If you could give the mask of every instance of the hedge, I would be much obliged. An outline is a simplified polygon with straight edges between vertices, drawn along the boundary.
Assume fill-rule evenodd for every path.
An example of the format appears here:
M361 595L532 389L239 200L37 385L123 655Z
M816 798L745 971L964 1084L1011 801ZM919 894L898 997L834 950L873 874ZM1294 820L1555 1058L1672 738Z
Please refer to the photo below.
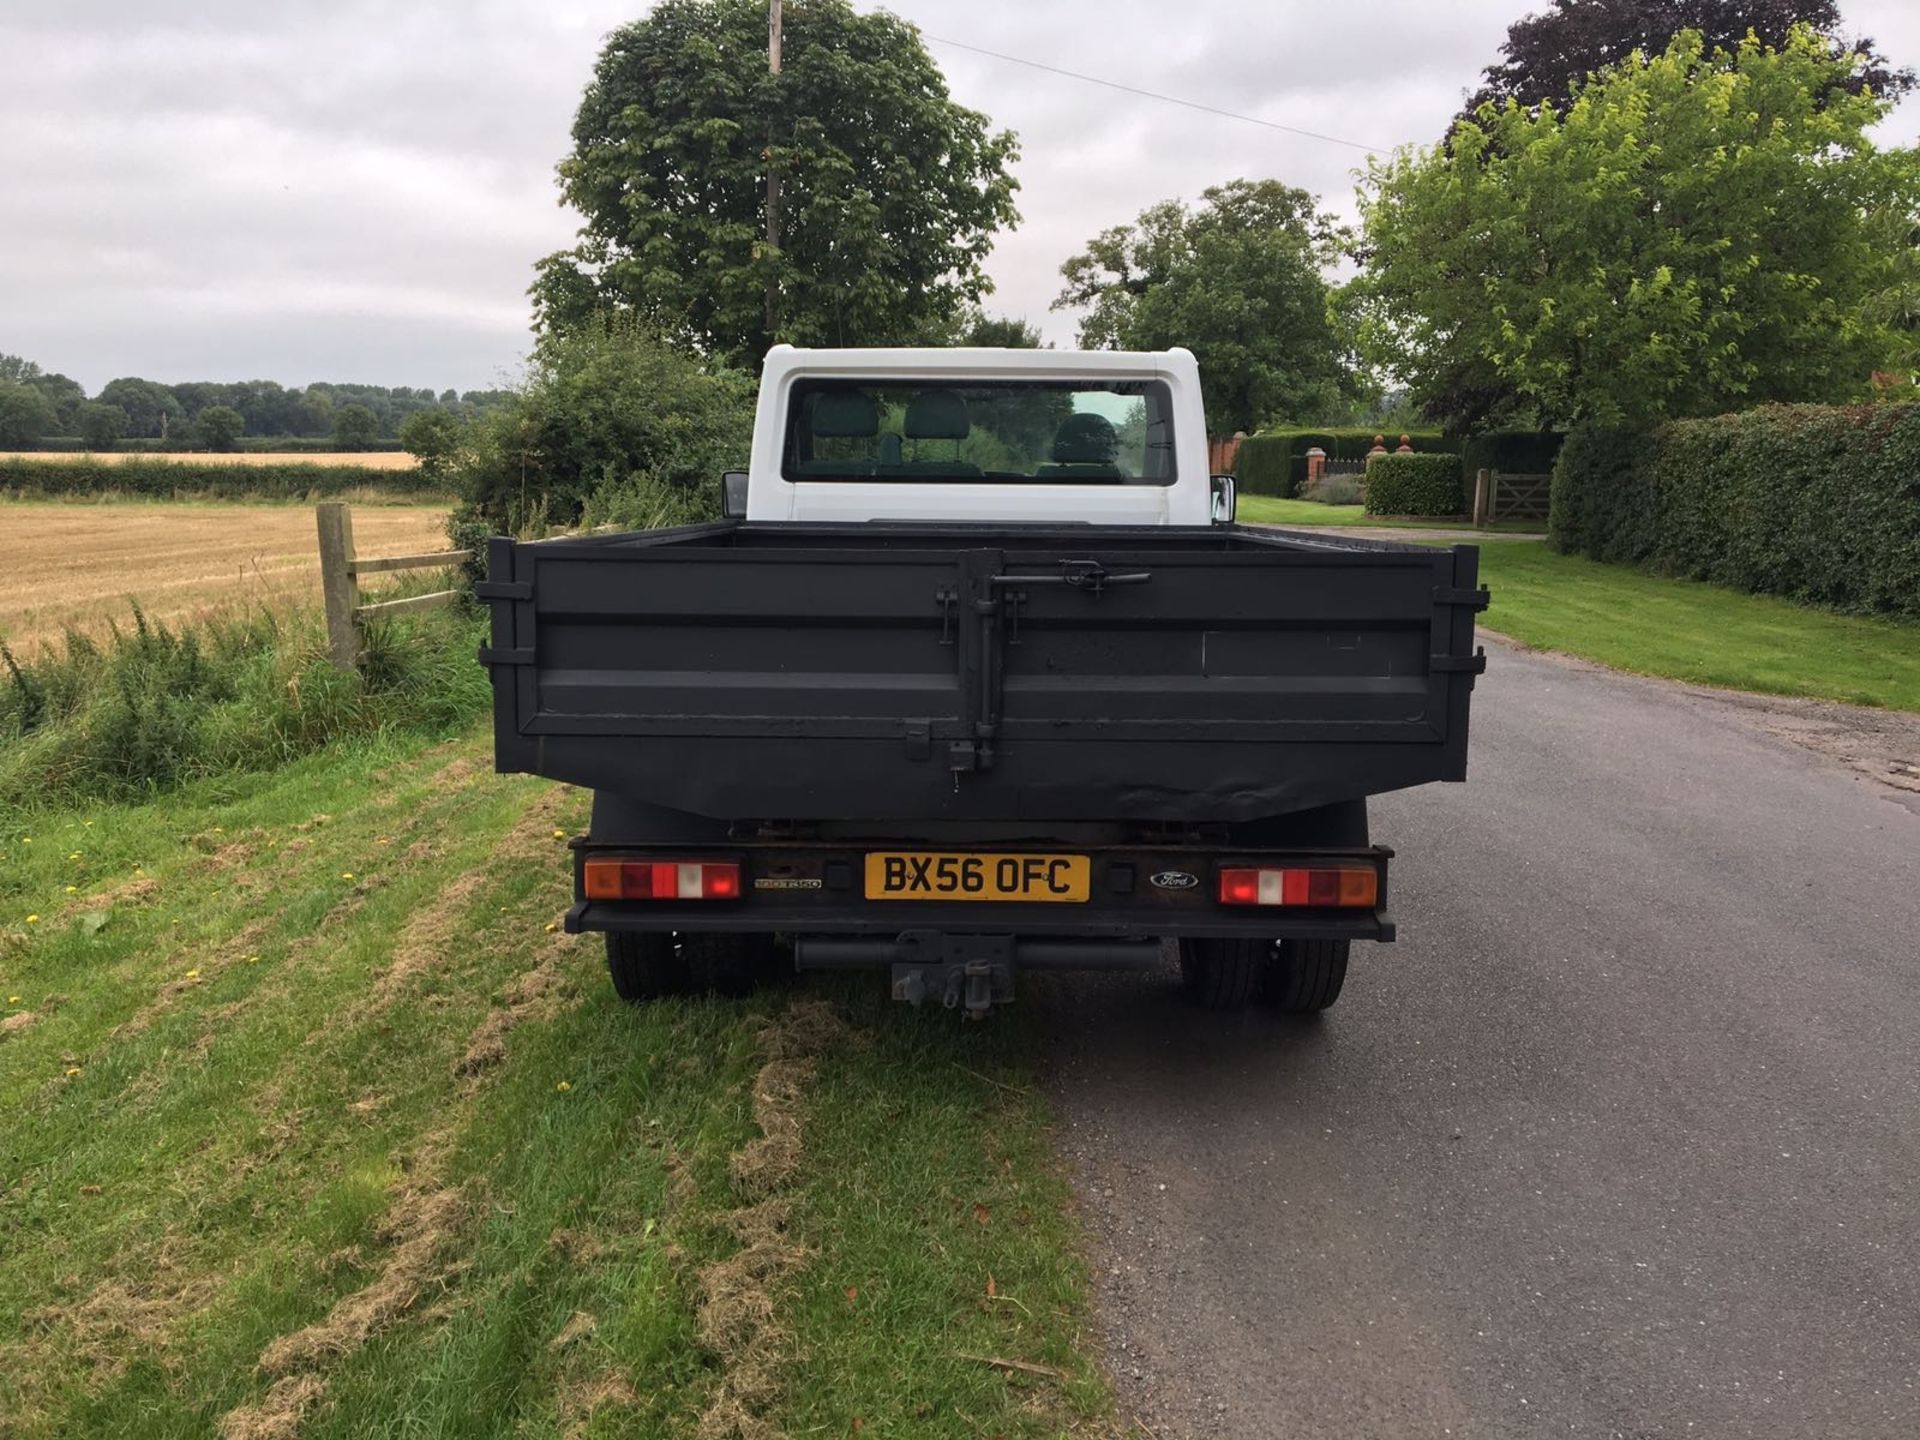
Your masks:
M1376 437L1384 434L1377 428L1317 430L1293 429L1266 430L1242 440L1233 470L1243 493L1295 496L1306 479L1307 451L1318 445L1330 459L1361 460L1372 450ZM1415 451L1459 451L1461 440L1432 431L1411 432L1408 437ZM1389 452L1398 446L1399 432L1384 435Z
M383 469L365 466L294 463L195 463L189 460L129 459L115 461L0 458L0 489L51 495L89 494L118 492L160 497L184 494L229 498L299 498L358 489L421 497L447 492L445 481L436 483L415 469Z
M1454 454L1413 454L1383 454L1369 463L1366 476L1366 513L1379 515L1448 516L1461 515L1465 509L1461 457Z
M328 437L254 436L239 437L233 449L238 452L323 454L344 453L337 442ZM121 439L103 453L201 453L207 448L196 439L188 437L164 441L154 438ZM84 440L76 436L44 436L22 450L46 453L92 453ZM397 439L380 439L357 448L362 453L393 453L405 448Z
M1504 431L1486 433L1469 437L1462 448L1463 469L1466 476L1474 476L1482 468L1513 474L1545 475L1552 471L1565 438L1561 432Z
M1920 403L1846 407L1774 406L1729 416L1672 422L1647 436L1591 429L1570 436L1555 467L1550 540L1558 549L1835 608L1920 619Z

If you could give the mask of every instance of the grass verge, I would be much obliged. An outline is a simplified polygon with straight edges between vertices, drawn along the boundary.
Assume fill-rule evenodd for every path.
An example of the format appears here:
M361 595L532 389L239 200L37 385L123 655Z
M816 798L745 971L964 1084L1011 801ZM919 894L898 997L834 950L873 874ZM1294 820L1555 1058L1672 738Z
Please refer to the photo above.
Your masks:
M759 1436L783 1433L1052 1436L1100 1427L1107 1403L1097 1368L1071 1344L1085 1320L1085 1288L1031 1075L1035 1044L1016 1014L982 1027L891 1008L868 986L628 1008L611 996L597 944L556 930L567 893L565 835L584 823L586 798L542 782L492 776L483 744L373 735L261 772L204 779L145 802L44 811L0 840L0 1296L0 1433L13 1440L70 1434L164 1436L502 1435Z
M1403 517L1369 516L1362 505L1331 505L1296 499L1245 494L1237 502L1238 517L1242 522L1301 528L1328 526L1404 529L1455 529L1472 528L1469 521L1461 518ZM1545 522L1506 520L1493 522L1486 528L1493 531L1516 534L1545 534Z
M1724 688L1920 711L1920 626L1881 619L1841 615L1699 582L1659 577L1635 568L1559 554L1539 543L1482 542L1480 574L1493 593L1486 626L1535 648L1563 651L1622 670Z

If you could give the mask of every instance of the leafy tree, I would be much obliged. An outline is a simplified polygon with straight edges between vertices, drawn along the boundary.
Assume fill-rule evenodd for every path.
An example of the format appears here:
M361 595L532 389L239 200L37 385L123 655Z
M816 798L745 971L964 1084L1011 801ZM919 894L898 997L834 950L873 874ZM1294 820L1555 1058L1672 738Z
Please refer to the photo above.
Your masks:
M74 433L79 409L86 401L85 390L78 382L63 374L42 372L27 382L42 394L55 413L55 433L65 435Z
M343 450L359 450L371 445L379 436L379 420L371 408L357 402L344 405L334 412L332 432L336 444Z
M1546 11L1524 17L1511 25L1501 50L1504 60L1485 69L1481 86L1469 102L1463 118L1471 118L1481 104L1504 105L1509 99L1529 108L1548 102L1562 104L1587 77L1639 53L1662 55L1681 31L1698 31L1707 50L1737 51L1751 32L1765 47L1780 48L1798 24L1827 37L1838 36L1842 22L1835 0L1554 0ZM1894 69L1866 37L1850 43L1830 37L1825 48L1845 68L1831 73L1824 82L1856 96L1866 88L1882 98L1897 100L1914 86L1911 69Z
M53 408L37 388L29 384L0 382L0 448L14 449L31 447L54 428L56 418Z
M238 410L226 405L212 405L200 411L193 421L194 432L202 444L211 451L231 451L245 430L245 420Z
M1133 225L1107 229L1061 267L1067 284L1053 308L1090 307L1080 326L1081 343L1090 348L1157 349L1180 345L1194 350L1205 376L1208 423L1217 434L1252 429L1268 420L1309 418L1334 405L1355 386L1348 348L1329 318L1330 291L1321 268L1333 260L1341 234L1330 216L1317 212L1312 194L1277 182L1239 180L1205 191L1197 211L1171 200L1144 210Z
M29 383L42 374L41 368L37 363L13 354L0 353L0 384L10 384L21 385Z
M79 407L76 420L79 435L88 451L111 450L126 433L128 426L126 412L116 405L97 402L88 402Z
M660 335L733 365L757 367L770 343L870 345L907 342L950 332L959 313L989 288L981 267L996 229L1014 223L1013 136L989 131L985 117L955 103L913 26L884 11L860 13L846 0L803 0L786 8L782 74L767 73L765 0L662 0L645 18L617 30L606 44L575 120L573 152L558 166L563 196L585 219L578 246L542 260L532 292L542 328L567 328L600 308L629 310ZM769 165L781 180L779 246L764 244L763 216ZM768 287L777 290L777 315L768 317Z
M135 377L124 377L109 382L95 399L118 406L127 416L130 434L141 437L156 437L164 435L170 425L176 424L184 418L184 408L168 386Z
M1735 56L1706 54L1700 36L1687 32L1656 59L1636 58L1580 88L1568 110L1507 108L1454 131L1450 148L1405 151L1371 167L1360 196L1369 271L1358 285L1367 350L1408 383L1421 402L1458 401L1479 386L1505 386L1544 423L1631 423L1781 400L1841 400L1857 394L1894 347L1890 327L1868 315L1866 300L1884 290L1897 257L1871 243L1870 215L1920 212L1920 165L1913 150L1876 151L1864 134L1889 107L1881 98L1832 91L1852 62L1833 59L1823 39L1798 31L1782 51L1746 43Z
M964 314L953 343L960 346L994 348L1037 349L1043 347L1044 338L1040 330L1023 318L991 316L976 307Z
M461 444L462 428L459 420L445 409L436 409L415 412L401 425L399 437L403 448L419 460L421 473L437 480L450 473Z
M629 318L549 335L538 344L524 389L470 430L456 460L466 510L499 531L575 523L589 513L598 520L645 526L716 517L719 476L748 458L753 418L752 378L740 371L708 365L652 336Z

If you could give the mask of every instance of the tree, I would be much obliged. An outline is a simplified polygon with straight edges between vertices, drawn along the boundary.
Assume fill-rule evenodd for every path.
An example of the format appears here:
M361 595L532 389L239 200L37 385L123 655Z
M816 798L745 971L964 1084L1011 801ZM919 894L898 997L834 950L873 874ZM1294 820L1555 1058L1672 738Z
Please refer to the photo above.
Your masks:
M1043 346L1044 338L1040 330L1023 318L992 316L975 307L963 314L961 324L952 343L961 346L991 348L1037 349Z
M913 26L886 12L858 13L847 0L801 0L785 10L783 71L768 74L765 0L663 0L645 18L617 30L607 42L573 124L573 152L558 166L563 198L585 217L578 246L542 260L532 292L541 329L568 328L599 309L630 310L663 337L733 365L757 368L770 343L876 345L951 333L956 315L990 288L981 268L995 230L1015 222L1012 135L989 132L986 117L956 104ZM764 243L764 213L769 165L779 177L782 197L778 246ZM776 286L777 314L769 325L767 291Z
M1134 225L1107 229L1061 267L1067 284L1053 308L1090 307L1080 326L1081 343L1090 348L1157 349L1183 345L1195 351L1205 379L1208 424L1215 433L1250 430L1269 420L1310 420L1354 390L1348 347L1329 319L1330 290L1320 268L1333 260L1341 234L1331 217L1317 212L1312 194L1277 182L1239 180L1205 191L1197 211L1171 200L1144 210Z
M1583 80L1637 52L1662 55L1683 30L1699 32L1706 50L1736 52L1751 32L1765 47L1781 48L1797 24L1830 38L1839 35L1841 20L1835 0L1553 0L1549 9L1514 22L1501 49L1504 60L1488 67L1462 118L1471 118L1481 104L1503 105L1510 99L1529 109L1548 102L1563 104ZM1899 100L1916 83L1912 69L1894 69L1866 37L1850 43L1832 38L1824 42L1828 53L1846 69L1831 75L1826 83L1855 96L1868 89L1883 99Z
M164 435L168 427L184 419L184 408L168 386L135 377L124 377L109 382L95 399L118 406L127 416L130 434L142 437L156 437Z
M236 409L224 404L210 405L198 413L193 422L194 432L202 444L211 451L231 451L246 428L244 417Z
M741 371L708 365L656 338L631 317L553 334L538 342L525 388L471 429L456 461L466 507L497 531L576 523L584 516L639 526L716 517L720 475L746 462L750 446L754 406L752 378Z
M29 384L19 384L0 381L0 448L15 449L31 447L54 428L56 418L52 407L38 389Z
M333 413L333 439L341 450L361 450L372 444L378 438L379 426L377 416L368 406L358 403L348 403Z
M111 450L126 433L128 426L126 412L115 405L97 402L88 402L79 407L76 427L88 451Z
M1579 88L1569 109L1510 107L1455 129L1450 147L1405 151L1370 168L1360 197L1369 270L1359 283L1365 347L1428 404L1503 385L1545 423L1636 423L1780 400L1837 401L1857 395L1894 347L1890 327L1868 314L1867 299L1884 291L1898 257L1871 243L1870 215L1920 212L1920 167L1914 150L1877 151L1865 136L1889 102L1831 88L1850 66L1810 32L1797 32L1780 51L1748 42L1736 55L1707 56L1700 36L1687 32L1656 59L1635 58Z
M433 479L441 479L450 473L461 444L462 428L458 418L444 409L421 410L409 416L400 428L399 437L403 448L417 458L422 474Z
M24 385L31 382L42 374L41 368L37 363L14 354L0 353L0 384Z

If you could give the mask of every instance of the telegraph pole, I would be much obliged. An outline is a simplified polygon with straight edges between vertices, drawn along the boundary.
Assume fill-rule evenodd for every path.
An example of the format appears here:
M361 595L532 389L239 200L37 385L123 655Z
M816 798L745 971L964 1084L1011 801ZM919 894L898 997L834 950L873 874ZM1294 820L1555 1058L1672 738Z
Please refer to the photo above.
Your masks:
M779 316L779 289L775 256L780 244L780 180L774 154L775 135L770 124L767 149L767 180L765 210L765 241L768 252L769 269L765 292L765 327L770 344L776 339ZM781 73L782 55L782 0L769 0L769 73L776 77Z

